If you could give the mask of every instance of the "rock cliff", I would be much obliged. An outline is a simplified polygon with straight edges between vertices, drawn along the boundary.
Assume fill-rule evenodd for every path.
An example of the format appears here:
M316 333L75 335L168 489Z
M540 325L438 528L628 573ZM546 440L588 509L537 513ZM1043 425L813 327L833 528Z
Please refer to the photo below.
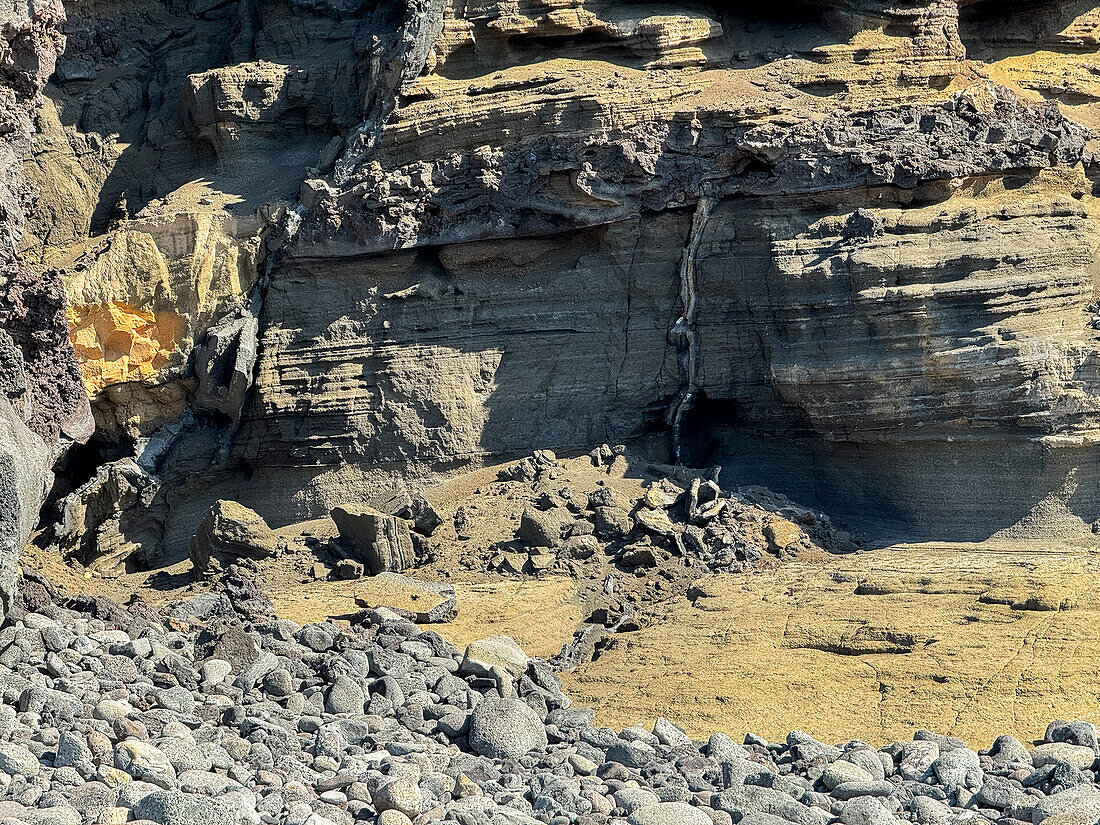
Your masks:
M57 270L34 271L18 251L28 213L33 207L35 193L22 174L22 162L31 154L32 118L40 100L39 95L65 42L58 28L64 13L59 3L14 1L0 9L0 148L0 308L0 614L6 609L13 592L19 554L37 521L40 506L52 479L50 468L68 443L86 440L93 432L87 397L80 382L64 316L65 294Z
M1100 401L1095 130L1100 124L1100 10L1087 2L782 0L772 3L621 3L604 0L366 3L355 0L253 0L230 4L129 0L70 8L67 50L51 80L26 174L43 192L20 247L41 273L57 271L68 292L68 320L104 458L134 457L149 508L110 510L111 565L132 531L137 566L179 556L214 500L237 499L277 526L367 498L394 476L435 477L500 456L631 440L667 460L722 463L734 481L767 483L866 528L980 539L997 531L1083 533L1100 515ZM94 530L103 518L83 507L114 472L78 477L77 520Z

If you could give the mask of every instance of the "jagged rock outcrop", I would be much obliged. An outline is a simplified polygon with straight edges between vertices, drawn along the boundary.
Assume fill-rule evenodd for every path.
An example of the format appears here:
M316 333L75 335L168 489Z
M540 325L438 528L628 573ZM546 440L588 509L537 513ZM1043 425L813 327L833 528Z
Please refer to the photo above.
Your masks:
M1016 522L1073 474L1075 525L1091 521L1100 502L1087 492L1097 468L1089 450L1098 395L1089 377L1096 350L1089 310L1098 237L1093 217L1088 126L969 59L955 3L930 1L884 9L876 4L803 3L771 16L742 8L669 14L577 3L567 9L449 8L425 75L406 88L370 161L337 162L333 176L309 188L308 210L264 310L271 322L239 448L249 468L300 466L306 454L322 465L445 467L451 462L545 445L573 449L666 426L682 431L689 458L722 445L730 425L797 441L796 451L820 462L820 485L799 491L856 516L845 498L877 495L884 518L931 530L946 522L965 535ZM989 508L971 509L961 491L1015 461L1044 469ZM947 455L966 456L930 485L916 482ZM319 301L305 314L298 309L306 274ZM784 486L787 467L751 478ZM306 470L295 481L322 490L327 482ZM923 501L940 484L953 504ZM648 52L628 45L637 31L647 31Z
M36 434L32 432L15 412L7 398L0 395L0 609L5 615L14 594L19 569L18 564L19 554L37 521L39 507L45 494L50 465L47 446Z
M265 0L247 8L188 2L161 5L124 2L101 8L73 7L66 28L70 45L48 87L34 156L26 166L28 176L49 193L30 223L24 249L42 267L56 266L68 291L74 338L101 437L122 443L146 437L179 417L196 391L200 407L234 417L242 390L235 385L224 392L195 376L191 351L206 340L205 367L215 351L214 373L232 383L235 366L221 363L227 351L248 348L225 340L226 327L257 308L265 262L285 241L284 225L307 169L328 170L381 81L375 54L396 37L405 9L396 5Z
M73 11L69 51L54 78L30 177L63 180L33 222L25 248L44 266L60 266L100 435L138 450L153 433L165 529L161 559L177 558L215 499L242 500L277 526L380 494L398 476L429 477L537 447L576 450L636 439L674 460L722 462L735 482L764 482L852 520L875 518L910 531L981 538L1006 527L1079 533L1100 515L1095 274L1100 241L1095 184L1100 12L1086 4L843 0L744 4L623 4L597 0L481 3L258 0L246 12L194 3Z
M98 466L95 475L63 499L59 506L61 513L55 532L58 547L66 559L98 575L112 577L143 568L143 547L157 545L164 530L152 505L160 486L158 479L150 475L132 459L125 458Z

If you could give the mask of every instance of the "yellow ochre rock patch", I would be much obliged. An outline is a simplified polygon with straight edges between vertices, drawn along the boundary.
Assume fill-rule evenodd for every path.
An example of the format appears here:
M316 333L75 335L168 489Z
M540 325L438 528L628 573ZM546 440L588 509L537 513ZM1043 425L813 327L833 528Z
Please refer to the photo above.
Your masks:
M180 325L178 316L171 312L152 312L120 302L110 302L105 304L75 305L67 309L71 338L87 390L93 396L112 383L151 379L161 369L168 365L177 347Z

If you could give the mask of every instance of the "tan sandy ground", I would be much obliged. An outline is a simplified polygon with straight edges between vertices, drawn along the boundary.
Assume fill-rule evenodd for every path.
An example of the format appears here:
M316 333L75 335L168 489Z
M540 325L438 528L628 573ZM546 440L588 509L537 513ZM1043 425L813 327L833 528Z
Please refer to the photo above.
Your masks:
M857 737L877 743L910 735L919 726L958 736L986 748L998 733L1013 733L1028 740L1041 734L1050 718L1100 719L1100 613L1097 600L1100 558L1078 551L1048 551L1016 547L929 545L892 548L808 565L794 564L756 576L724 577L706 582L694 607L685 600L667 606L656 622L626 637L602 658L564 680L576 702L597 707L602 722L619 727L663 714L679 720L692 733L754 731L774 739L797 727L831 742Z
M1100 557L1082 551L998 546L916 545L791 565L762 573L717 577L700 582L695 605L683 597L657 607L650 623L641 631L620 635L610 650L563 679L575 703L597 708L599 722L616 727L651 722L657 714L675 718L697 737L718 730L739 734L750 730L775 739L798 727L831 742L855 737L878 743L910 735L919 726L960 736L977 746L988 746L997 734L1010 732L1029 740L1040 735L1052 717L1100 719ZM520 580L485 577L483 582L456 582L461 608L459 620L438 629L460 645L489 633L508 633L532 654L547 656L561 648L581 614L571 600L575 582L562 577ZM306 621L345 610L354 594L371 594L364 583L321 583L272 593L279 611Z

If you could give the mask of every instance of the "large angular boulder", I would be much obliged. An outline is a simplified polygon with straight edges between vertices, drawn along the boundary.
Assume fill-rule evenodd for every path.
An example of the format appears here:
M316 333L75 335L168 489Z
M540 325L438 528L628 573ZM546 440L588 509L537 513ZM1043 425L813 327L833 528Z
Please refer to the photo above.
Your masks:
M431 536L438 527L442 524L443 520L438 511L428 498L418 490L402 487L384 500L379 506L380 510L391 515L410 521L412 525L412 529L425 536Z
M341 539L347 548L358 556L370 574L385 572L401 572L414 566L415 554L409 527L409 522L364 505L345 505L334 508L330 514L338 529Z
M493 635L470 643L466 649L459 670L459 674L483 677L490 677L495 669L508 673L517 679L524 674L528 666L529 658L516 642L506 635Z
M157 547L163 534L163 525L152 505L160 482L130 457L99 466L94 476L61 501L61 522L56 529L59 546L66 558L76 560L87 569L107 578L149 567L146 549Z
M257 355L258 319L248 307L232 314L210 327L203 342L195 350L194 366L198 383L194 395L194 406L198 409L222 413L234 421L238 419L245 401Z
M213 505L190 543L189 555L197 575L218 573L242 559L260 560L275 554L279 548L279 539L261 516L248 508L234 501L219 500Z

